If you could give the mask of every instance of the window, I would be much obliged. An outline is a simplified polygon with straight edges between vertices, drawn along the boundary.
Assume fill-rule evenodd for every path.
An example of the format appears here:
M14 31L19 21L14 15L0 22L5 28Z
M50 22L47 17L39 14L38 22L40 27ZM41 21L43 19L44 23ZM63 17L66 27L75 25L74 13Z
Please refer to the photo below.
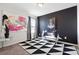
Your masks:
M31 39L35 38L35 37L36 31L35 33L36 29L36 19L32 18L31 19Z

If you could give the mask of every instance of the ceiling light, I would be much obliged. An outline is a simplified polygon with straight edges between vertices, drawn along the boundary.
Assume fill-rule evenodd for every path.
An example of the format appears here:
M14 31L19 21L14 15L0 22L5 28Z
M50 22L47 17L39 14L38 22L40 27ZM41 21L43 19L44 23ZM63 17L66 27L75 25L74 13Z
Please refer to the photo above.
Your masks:
M43 7L43 3L38 3L39 8L40 7Z

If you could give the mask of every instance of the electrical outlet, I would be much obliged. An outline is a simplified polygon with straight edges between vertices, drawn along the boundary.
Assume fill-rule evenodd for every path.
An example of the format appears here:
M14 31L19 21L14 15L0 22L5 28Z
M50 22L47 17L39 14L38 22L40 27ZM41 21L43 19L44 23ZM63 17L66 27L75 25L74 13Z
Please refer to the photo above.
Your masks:
M66 35L64 38L65 39L67 39Z

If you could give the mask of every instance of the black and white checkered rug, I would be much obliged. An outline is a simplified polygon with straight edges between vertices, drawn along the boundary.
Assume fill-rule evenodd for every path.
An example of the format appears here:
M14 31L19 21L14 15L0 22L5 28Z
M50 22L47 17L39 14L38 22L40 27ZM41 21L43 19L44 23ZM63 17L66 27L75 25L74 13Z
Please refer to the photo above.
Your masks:
M29 41L25 42L25 41L19 43L19 45L20 45L31 55L78 55L77 52L76 48L72 45L68 44L64 44L61 42L57 42L56 44L56 42L52 40L49 40L45 39L47 40L43 39L45 40L41 39L36 39L34 40Z

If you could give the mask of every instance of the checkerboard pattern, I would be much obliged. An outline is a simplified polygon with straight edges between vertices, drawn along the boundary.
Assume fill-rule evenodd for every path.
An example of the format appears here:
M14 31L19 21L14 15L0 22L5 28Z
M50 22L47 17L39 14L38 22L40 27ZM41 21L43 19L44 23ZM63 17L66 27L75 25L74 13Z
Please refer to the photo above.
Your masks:
M30 55L78 55L77 52L76 48L72 45L68 44L64 44L61 42L55 42L54 40L44 39L38 39L40 38L33 40L29 41L25 42L27 41L20 42L19 45L23 47L29 54Z

